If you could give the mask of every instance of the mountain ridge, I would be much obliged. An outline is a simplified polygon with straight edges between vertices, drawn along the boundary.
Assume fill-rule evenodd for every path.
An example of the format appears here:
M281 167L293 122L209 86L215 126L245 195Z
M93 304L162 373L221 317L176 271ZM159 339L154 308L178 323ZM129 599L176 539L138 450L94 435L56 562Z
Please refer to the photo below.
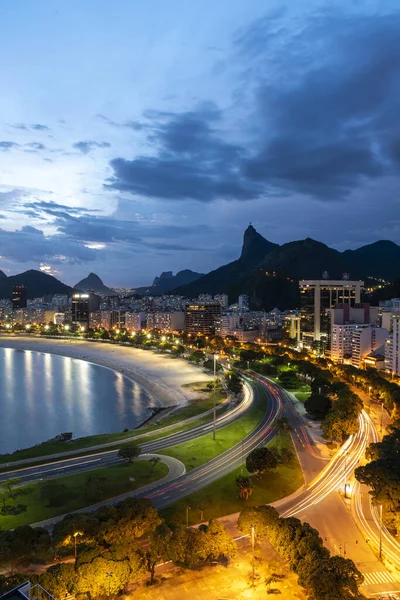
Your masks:
M74 289L87 292L89 291L106 296L114 296L119 295L115 291L105 285L100 277L96 273L91 272L88 276L80 281L74 285Z

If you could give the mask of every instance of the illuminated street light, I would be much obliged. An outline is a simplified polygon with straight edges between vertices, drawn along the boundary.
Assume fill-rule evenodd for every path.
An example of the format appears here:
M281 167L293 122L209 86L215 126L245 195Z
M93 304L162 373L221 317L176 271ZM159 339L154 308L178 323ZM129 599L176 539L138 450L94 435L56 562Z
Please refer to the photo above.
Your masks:
M80 329L81 332L85 331L85 327L83 326L81 326Z
M45 329L46 331L49 330L49 325L45 325Z
M29 325L26 325L26 329L29 330L31 326L32 325L27 324Z
M6 329L10 329L11 326L8 322L6 325Z
M82 532L78 532L80 531L73 533L74 541L74 548L75 564L77 560L77 537L83 535Z
M120 330L118 329L116 329L115 333L118 334L120 333Z
M65 325L64 328L64 329L68 331L69 329L69 325Z
M148 340L149 339L150 340L151 339L151 335L149 332L146 336Z
M213 416L213 440L217 439L216 438L216 367L217 361L220 357L216 354L214 354L214 395Z
M135 337L136 333L137 332L133 331L132 330L131 337Z
M164 342L166 341L166 336L162 336L161 341Z

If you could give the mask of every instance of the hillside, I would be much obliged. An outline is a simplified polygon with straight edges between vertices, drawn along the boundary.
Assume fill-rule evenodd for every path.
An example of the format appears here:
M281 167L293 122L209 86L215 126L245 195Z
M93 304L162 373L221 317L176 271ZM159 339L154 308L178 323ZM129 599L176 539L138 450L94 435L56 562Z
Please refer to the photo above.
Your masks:
M28 270L28 271L12 276L0 279L0 298L11 298L13 286L18 285L23 285L27 288L28 298L42 297L47 294L66 294L71 295L72 291L73 291L71 287L64 284L56 278L41 271L33 270Z
M254 227L251 225L245 230L242 249L240 257L236 260L213 271L197 280L193 283L176 289L174 293L180 294L190 297L194 297L202 293L214 294L219 293L229 293L229 289L231 285L248 276L251 271L260 264L267 254L279 246L278 245L268 241L256 231Z
M117 294L115 291L105 285L99 276L91 272L88 276L77 283L73 288L82 291L92 291L98 294L105 296L116 296Z
M400 246L391 241L385 240L381 240L354 250L346 250L342 255L349 263L353 265L354 270L360 273L364 279L368 276L392 280L400 278Z

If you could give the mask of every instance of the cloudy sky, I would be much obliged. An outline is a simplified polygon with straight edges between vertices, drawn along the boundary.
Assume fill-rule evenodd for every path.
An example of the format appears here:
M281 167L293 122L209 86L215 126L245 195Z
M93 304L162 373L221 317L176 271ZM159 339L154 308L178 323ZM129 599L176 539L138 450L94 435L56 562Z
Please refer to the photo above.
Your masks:
M398 0L372 1L301 0L147 0L2 0L0 7L0 269L11 274L38 267L72 284L93 270L109 285L130 287L149 283L160 271L188 268L205 272L238 257L243 231L250 221L269 240L280 243L309 236L342 250L385 238L400 243L400 9Z

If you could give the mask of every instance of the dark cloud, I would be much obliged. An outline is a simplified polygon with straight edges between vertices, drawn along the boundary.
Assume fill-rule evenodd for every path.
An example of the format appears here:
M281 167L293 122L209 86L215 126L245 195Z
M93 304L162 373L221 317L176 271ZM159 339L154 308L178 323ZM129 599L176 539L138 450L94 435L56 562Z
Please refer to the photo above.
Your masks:
M73 144L72 147L80 152L84 154L88 154L91 151L97 148L108 148L112 145L111 144L107 142L84 141L80 141L78 142Z
M0 150L5 152L10 150L15 149L19 147L19 144L9 141L0 141Z
M97 258L97 251L85 247L84 244L68 240L64 236L54 235L50 237L46 237L40 230L30 226L26 226L16 231L7 231L0 228L0 255L6 259L24 263L29 262L39 262L51 260L52 264L61 264L65 263L74 264L91 261Z
M247 200L279 194L298 193L322 200L343 199L365 182L398 173L400 165L400 124L398 120L398 99L400 95L400 55L398 48L400 13L382 16L326 10L293 26L284 11L278 11L241 32L235 39L235 59L241 64L240 87L237 97L252 107L242 130L234 133L239 142L235 143L223 133L224 114L211 104L180 114L158 111L146 111L148 141L153 150L151 156L138 156L131 160L119 157L110 162L114 174L105 186L136 195L171 200L194 200L206 202L218 199ZM250 133L251 141L244 142L244 133Z
M23 130L28 130L28 126L22 123L17 123L13 124L9 123L8 126L14 128L14 129Z
M192 111L179 114L156 112L145 115L157 119L147 139L159 150L155 156L141 156L130 161L122 158L116 158L110 162L115 174L106 185L111 188L139 195L167 199L183 200L192 199L204 202L209 202L218 198L230 198L244 200L257 197L261 190L258 184L246 179L240 171L240 166L247 154L241 146L223 140L216 127L223 117L220 112L214 105L208 104Z

